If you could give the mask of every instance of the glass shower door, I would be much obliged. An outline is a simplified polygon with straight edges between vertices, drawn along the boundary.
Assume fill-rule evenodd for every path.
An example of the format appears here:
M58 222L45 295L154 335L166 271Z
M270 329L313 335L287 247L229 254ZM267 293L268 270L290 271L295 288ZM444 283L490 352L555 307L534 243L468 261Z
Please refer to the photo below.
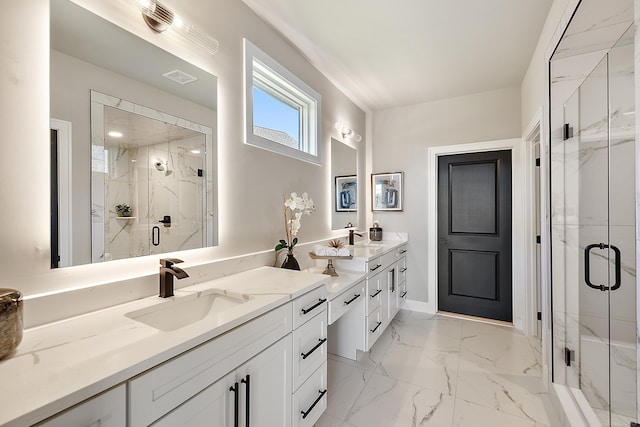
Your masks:
M588 406L586 411L606 426L629 426L631 421L637 421L636 304L635 251L636 216L635 199L635 123L633 29L629 30L607 54L603 54L592 70L562 105L561 114L552 116L553 135L551 148L553 288L554 306L554 382L571 386L578 401ZM589 58L571 58L575 62Z
M609 263L609 274L611 285L608 291L609 307L609 345L610 421L612 426L630 426L631 421L638 421L637 370L636 299L635 243L636 226L635 175L635 102L634 67L634 28L629 29L608 53L609 140L609 160L610 166L609 183L609 228L610 242L619 249L619 253L611 254L618 257Z

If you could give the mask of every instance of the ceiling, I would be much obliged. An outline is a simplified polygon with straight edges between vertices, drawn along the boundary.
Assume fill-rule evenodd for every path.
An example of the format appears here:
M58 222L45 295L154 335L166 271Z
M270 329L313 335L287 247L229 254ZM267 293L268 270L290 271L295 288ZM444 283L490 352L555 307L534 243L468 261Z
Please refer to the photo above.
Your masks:
M408 105L520 85L529 63L551 4L553 0L333 0L311 1L289 0L243 0L247 5L300 49L318 69L328 76L362 108L372 111L399 106Z

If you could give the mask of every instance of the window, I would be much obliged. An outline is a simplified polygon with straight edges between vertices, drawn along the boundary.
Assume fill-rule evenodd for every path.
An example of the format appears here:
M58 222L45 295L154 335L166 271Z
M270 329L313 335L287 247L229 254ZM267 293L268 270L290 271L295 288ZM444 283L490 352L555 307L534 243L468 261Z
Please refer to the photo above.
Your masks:
M320 150L318 146L321 103L321 96L306 84L245 38L244 42L245 56L245 110L246 143L281 154L320 165L321 161Z

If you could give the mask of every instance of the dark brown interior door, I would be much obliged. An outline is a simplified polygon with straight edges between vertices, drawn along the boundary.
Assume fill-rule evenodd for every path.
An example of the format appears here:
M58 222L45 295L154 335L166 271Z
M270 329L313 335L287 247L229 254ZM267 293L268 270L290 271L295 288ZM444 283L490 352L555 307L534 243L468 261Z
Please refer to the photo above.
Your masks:
M512 322L512 240L511 151L495 151L438 157L438 310Z

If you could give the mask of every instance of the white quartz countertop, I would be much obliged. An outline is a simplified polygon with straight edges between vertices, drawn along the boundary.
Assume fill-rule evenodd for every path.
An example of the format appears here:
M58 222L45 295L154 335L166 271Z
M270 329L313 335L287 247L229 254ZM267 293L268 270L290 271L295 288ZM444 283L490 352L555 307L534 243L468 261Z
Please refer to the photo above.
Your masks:
M330 279L327 283L327 297L330 302L352 286L365 278L366 274L363 272L358 272L341 270L336 272L340 275L336 277L329 276L325 276ZM308 269L309 272L321 274L324 268L315 266Z
M128 313L171 300L154 296L27 330L15 355L0 362L0 376L2 383L0 390L0 426L21 426L33 424L87 399L221 334L230 330L330 281L330 277L310 272L301 272L268 267L256 269L176 290L175 299L212 288L251 296L249 301L212 318L190 324L174 331L162 331L124 316Z
M382 241L370 241L358 242L354 245L349 247L351 254L354 258L361 258L367 260L367 261L384 254L408 242L405 240L384 240Z

